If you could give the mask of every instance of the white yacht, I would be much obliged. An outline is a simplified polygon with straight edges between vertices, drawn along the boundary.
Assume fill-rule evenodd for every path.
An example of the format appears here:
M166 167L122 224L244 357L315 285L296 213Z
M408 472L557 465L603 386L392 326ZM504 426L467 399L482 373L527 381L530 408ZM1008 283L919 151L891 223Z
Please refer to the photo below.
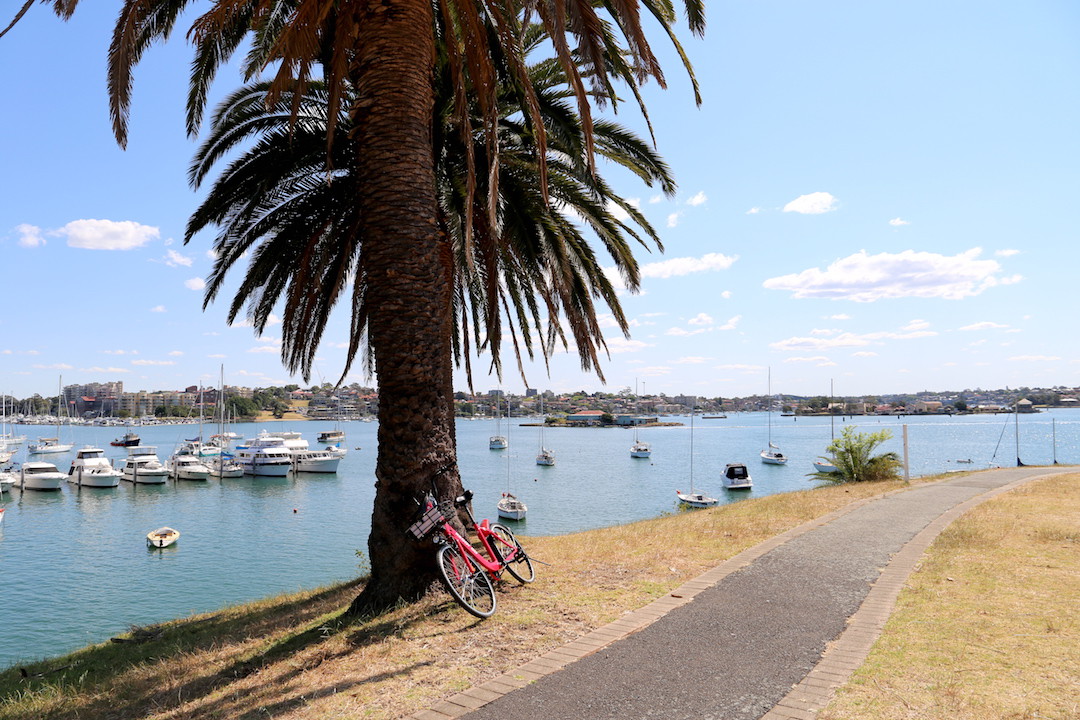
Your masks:
M263 431L256 439L256 443L265 446L272 446L279 444L289 450L293 460L294 468L297 472L328 473L336 473L340 462L347 451L340 448L332 447L312 450L307 440L303 439L300 432L292 431L281 431L272 435Z
M210 467L211 475L221 478L238 478L244 476L244 467L232 454L223 452L221 454L207 459L207 463Z
M78 450L68 472L67 481L79 486L105 488L118 487L122 473L114 468L105 456L103 449L87 446Z
M61 443L58 437L40 437L36 443L29 443L27 447L30 454L47 454L67 452L73 449L74 443Z
M728 463L725 468L722 480L725 488L731 490L752 488L752 479L746 465L742 463Z
M187 454L175 454L168 459L166 466L171 477L180 480L208 480L210 473L210 468L205 465L199 457Z
M18 485L22 490L60 490L65 479L66 475L58 470L54 464L41 461L30 461L23 464L19 470Z
M7 492L18 483L18 475L9 471L0 471L0 493Z
M121 469L122 479L133 483L152 484L166 484L169 475L168 470L160 461L156 453L157 448L153 446L140 446L128 446L128 454Z
M647 459L651 457L651 447L648 442L639 441L635 441L630 450L630 456L633 458Z
M497 504L497 512L500 517L505 519L518 520L525 519L527 512L527 507L525 503L512 494L507 492L502 494L501 498Z
M250 440L247 444L236 448L235 456L243 467L245 474L256 476L284 477L292 470L293 458L291 451L284 444L283 438L261 434L260 436Z

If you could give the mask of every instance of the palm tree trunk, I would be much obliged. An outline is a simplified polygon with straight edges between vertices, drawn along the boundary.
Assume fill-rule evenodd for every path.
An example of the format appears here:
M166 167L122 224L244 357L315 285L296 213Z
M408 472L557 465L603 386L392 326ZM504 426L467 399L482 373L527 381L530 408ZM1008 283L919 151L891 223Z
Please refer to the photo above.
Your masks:
M349 609L354 614L380 611L402 599L414 599L424 594L436 576L432 544L415 542L404 533L418 510L413 500L430 487L430 478L439 468L451 468L440 480L447 496L460 490L455 461L451 329L451 254L446 240L438 231L432 141L434 47L432 9L429 0L371 0L352 4L355 12L363 13L351 73L359 96L352 110L362 171L359 199L362 222L362 254L368 277L355 280L366 283L370 308L369 342L374 353L379 390L379 425L376 493L368 548L372 579Z

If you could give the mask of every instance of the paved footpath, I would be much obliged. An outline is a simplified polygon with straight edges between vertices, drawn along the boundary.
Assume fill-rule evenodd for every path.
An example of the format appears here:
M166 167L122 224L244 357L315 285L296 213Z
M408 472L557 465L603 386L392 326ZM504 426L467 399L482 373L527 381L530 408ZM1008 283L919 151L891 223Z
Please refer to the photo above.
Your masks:
M891 612L900 589L930 543L948 525L974 505L1035 478L1077 468L1022 467L987 471L914 487L856 503L753 547L650 604L500 677L455 696L412 716L416 720L443 720L460 717L477 720L810 720L864 660Z

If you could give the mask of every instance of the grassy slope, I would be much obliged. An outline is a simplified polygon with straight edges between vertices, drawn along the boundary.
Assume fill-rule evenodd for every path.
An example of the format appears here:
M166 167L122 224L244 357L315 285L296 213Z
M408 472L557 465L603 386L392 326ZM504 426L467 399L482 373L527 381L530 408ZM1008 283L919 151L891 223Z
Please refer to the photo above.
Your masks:
M646 603L745 548L843 505L900 485L834 487L757 499L728 506L567 536L527 539L531 555L551 565L539 565L537 582L527 587L505 582L500 589L498 614L480 623L440 594L362 623L340 623L337 616L357 591L356 583L266 601L150 628L161 635L146 643L105 644L26 668L31 677L23 680L15 668L0 674L0 718L151 717L156 719L266 717L307 719L400 717L432 705L440 699L502 673ZM834 718L867 717L841 708ZM1061 529L1054 524L1043 532L1061 538Z
M817 716L822 720L879 720L909 718L932 720L1043 719L1074 720L1080 713L1080 475L1066 475L1033 483L979 506L946 529L935 542L901 594L896 609L867 661L829 707Z

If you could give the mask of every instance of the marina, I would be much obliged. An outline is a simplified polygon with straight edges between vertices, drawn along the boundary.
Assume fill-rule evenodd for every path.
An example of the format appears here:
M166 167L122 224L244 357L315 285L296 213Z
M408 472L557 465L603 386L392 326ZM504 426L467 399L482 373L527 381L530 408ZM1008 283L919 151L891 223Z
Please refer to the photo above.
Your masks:
M143 484L123 481L118 487L96 488L61 482L59 491L20 491L17 485L0 495L5 518L0 528L0 559L7 606L34 609L8 615L0 642L0 666L59 654L106 639L129 628L212 610L274 594L316 587L358 575L357 550L365 552L373 497L377 423L314 421L303 423L236 424L233 428L244 438L256 437L261 430L290 430L313 442L319 432L340 426L350 449L334 474L310 473ZM634 435L631 428L545 428L545 441L560 451L557 467L537 467L535 438L517 427L538 419L514 417L511 436L523 439L498 453L488 449L493 420L458 420L457 437L463 482L475 495L475 516L495 518L497 503L509 485L530 510L525 520L510 524L522 536L563 534L677 512L675 489L690 487L690 417L665 417L660 420L684 424L645 428L653 451L649 459L633 459L627 451ZM857 425L860 431L890 430L894 437L879 450L902 452L903 425L907 425L911 475L1016 465L1017 455L1028 465L1080 462L1080 411L1056 410L1028 415L836 417L836 426ZM724 503L814 487L808 476L830 440L830 417L773 417L771 433L790 461L784 466L765 465L755 459L767 430L766 413L730 413L727 418L695 423L693 442L694 488ZM66 470L80 447L102 448L118 469L128 454L126 447L108 448L117 435L116 427L72 427L75 450L49 458ZM191 426L138 426L142 442L165 456L193 435ZM733 492L725 490L722 477L727 464L752 462L753 487ZM184 539L164 550L147 551L147 530L163 527L180 529ZM62 547L54 541L61 531L74 540ZM16 427L13 432L34 437L34 428ZM71 598L91 596L95 603L72 603ZM20 449L14 462L33 461ZM591 502L598 495L618 500L604 503Z

